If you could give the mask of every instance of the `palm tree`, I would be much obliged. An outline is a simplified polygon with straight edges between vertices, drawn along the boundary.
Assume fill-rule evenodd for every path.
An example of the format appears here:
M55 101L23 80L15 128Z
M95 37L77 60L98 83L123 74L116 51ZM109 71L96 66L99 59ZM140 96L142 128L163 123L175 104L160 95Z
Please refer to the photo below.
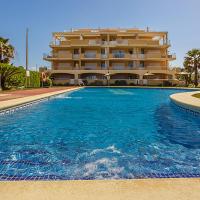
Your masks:
M191 78L192 73L194 73L195 77L194 75L194 84L196 88L198 85L198 69L200 69L200 50L198 49L191 49L193 50L188 51L184 61L184 66L187 72L190 73L190 80Z
M9 39L6 39L2 37L0 37L0 63L9 63L12 58L14 58L14 48L13 46L9 44Z

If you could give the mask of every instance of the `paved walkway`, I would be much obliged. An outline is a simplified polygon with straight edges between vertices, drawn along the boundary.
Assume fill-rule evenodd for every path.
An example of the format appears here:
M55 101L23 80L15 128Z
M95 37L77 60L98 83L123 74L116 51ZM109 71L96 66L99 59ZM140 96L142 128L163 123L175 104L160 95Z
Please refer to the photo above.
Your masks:
M4 182L0 182L0 199L5 200L200 200L200 179L196 178L186 179L179 178L181 179L160 179L126 180L104 180L96 181L98 180L88 181L22 181Z
M46 88L30 89L21 90L7 91L0 91L0 101L2 101L14 99L30 96L42 94L53 92L64 90L72 88L76 88L72 86L70 87L58 87Z
M31 102L40 100L41 99L48 98L48 97L60 94L67 92L73 91L81 88L83 87L70 87L66 88L55 88L39 89L36 91L21 91L24 93L20 95L15 93L7 94L7 96L11 96L10 99L5 100L6 95L4 94L1 96L3 100L0 101L0 111L5 110L12 107L19 106L23 104L26 104Z

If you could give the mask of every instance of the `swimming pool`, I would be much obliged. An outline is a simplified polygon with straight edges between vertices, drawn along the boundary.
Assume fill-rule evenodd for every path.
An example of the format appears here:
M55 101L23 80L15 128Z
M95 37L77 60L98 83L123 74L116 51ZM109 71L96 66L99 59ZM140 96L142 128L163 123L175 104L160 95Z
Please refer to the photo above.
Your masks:
M169 95L175 93L184 91L185 90L165 89L145 89L123 88L85 88L78 91L67 93L54 97L49 100L25 108L11 114L6 114L0 117L0 180L22 180L26 179L35 180L64 179L68 180L77 179L121 179L159 177L198 177L200 173L200 116L185 111L170 102Z

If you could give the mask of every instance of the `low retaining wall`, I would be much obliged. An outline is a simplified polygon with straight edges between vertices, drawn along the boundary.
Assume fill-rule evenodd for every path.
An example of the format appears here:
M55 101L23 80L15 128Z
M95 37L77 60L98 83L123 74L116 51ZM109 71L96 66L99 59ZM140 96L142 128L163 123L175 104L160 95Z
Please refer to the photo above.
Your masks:
M199 93L200 93L200 92L196 91L194 92L190 92L178 93L170 95L170 99L176 104L181 107L192 111L200 114L200 99L193 96L192 95Z

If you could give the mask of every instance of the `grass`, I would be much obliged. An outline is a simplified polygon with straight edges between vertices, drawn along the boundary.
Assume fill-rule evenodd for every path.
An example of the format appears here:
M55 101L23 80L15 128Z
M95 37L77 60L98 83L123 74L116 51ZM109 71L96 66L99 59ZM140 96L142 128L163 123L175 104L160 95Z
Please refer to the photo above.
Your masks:
M197 98L200 98L200 93L196 94L192 95Z

